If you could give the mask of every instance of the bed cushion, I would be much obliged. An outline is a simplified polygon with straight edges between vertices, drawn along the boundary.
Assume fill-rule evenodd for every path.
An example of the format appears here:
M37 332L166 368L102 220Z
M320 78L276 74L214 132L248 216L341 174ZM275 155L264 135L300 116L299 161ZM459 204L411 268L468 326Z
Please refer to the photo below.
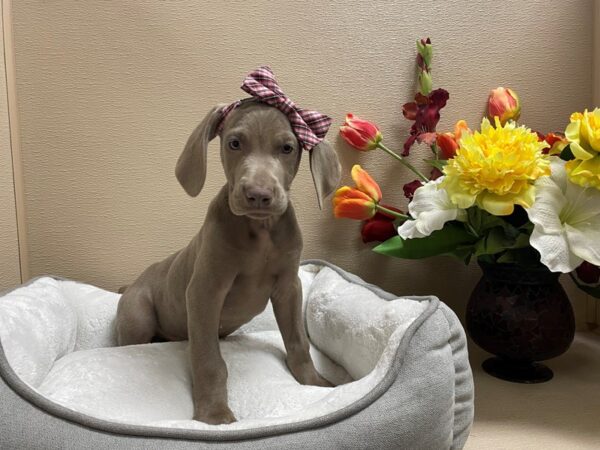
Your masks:
M0 298L0 341L10 370L33 391L28 393L81 420L105 424L110 430L126 429L147 430L148 437L169 429L183 437L195 432L197 438L207 438L201 432L217 432L250 436L267 436L277 429L292 432L315 423L338 423L340 427L349 418L377 403L385 404L388 391L401 386L416 393L421 390L410 387L413 380L398 380L400 358L404 358L418 328L436 316L447 329L437 331L448 336L443 348L430 349L439 355L419 355L424 360L446 359L446 367L433 367L430 377L452 391L445 397L453 401L442 405L446 417L435 418L445 422L443 444L459 448L466 438L472 417L472 385L464 345L464 334L454 315L434 298L396 297L330 265L314 263L303 265L299 274L303 287L305 321L311 342L311 353L319 371L338 386L334 388L303 386L297 383L286 368L284 347L270 307L251 322L221 342L221 350L228 367L229 403L239 421L233 424L213 426L191 420L192 404L186 342L149 344L116 348L113 322L119 296L88 285L49 277L43 277ZM427 401L437 401L427 393L420 403L423 412L428 410ZM450 338L457 330L458 342L453 344ZM403 414L395 413L394 417L402 421ZM406 408L410 401L395 408Z

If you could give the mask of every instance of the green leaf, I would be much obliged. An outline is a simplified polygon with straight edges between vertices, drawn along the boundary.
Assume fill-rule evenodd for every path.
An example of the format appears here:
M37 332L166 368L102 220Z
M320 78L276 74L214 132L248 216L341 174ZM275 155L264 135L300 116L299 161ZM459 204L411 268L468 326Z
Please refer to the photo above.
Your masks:
M467 210L468 221L478 234L481 235L487 230L491 229L495 227L505 227L510 225L498 216L494 216L489 213L488 212L477 207L472 207Z
M497 227L492 229L481 239L477 243L475 247L475 255L477 256L498 254L505 250L513 244L514 240L507 236L502 227Z
M500 227L493 228L478 241L475 247L475 255L479 257L483 255L495 255L510 249L524 248L529 246L529 235L518 232L514 227L510 226L508 229ZM517 234L513 235L515 231Z
M481 210L477 207L472 207L467 210L467 221L473 228L477 233L481 232L483 216Z
M530 234L528 234L520 233L515 240L515 241L511 248L515 249L520 248L525 248L529 246L530 244Z
M506 223L503 226L503 230L506 236L512 240L512 242L516 240L520 233L519 229L510 224ZM512 244L509 245L512 246Z
M449 222L440 230L434 232L429 236L421 238L409 239L404 240L400 236L396 236L384 242L373 249L377 253L390 256L407 259L420 259L438 255L447 254L457 251L458 248L474 244L477 239L465 229L463 225L458 222Z
M531 235L532 231L533 231L534 227L533 223L529 222L528 222L520 227L519 226L519 230L528 235L528 236Z
M499 260L503 257L501 257L497 259L492 255L483 255L479 257L476 259L480 262L482 262L490 264L494 264L497 262L502 262Z
M447 164L447 161L445 160L438 160L432 159L423 160L433 167L439 169L441 172Z
M468 265L474 252L474 248L473 245L467 245L463 246L459 246L452 251L448 252L444 254L458 259Z
M505 253L496 259L498 260L494 261L500 263L512 264L516 263L516 259L514 253L515 252L507 252Z
M525 267L539 267L540 263L540 255L536 250L529 246L524 246L526 247L520 248L509 249L503 254L497 258L497 263L510 263L519 265Z
M600 286L593 286L582 283L574 276L572 272L569 275L577 286L577 287L583 291L587 294L596 298L600 299Z

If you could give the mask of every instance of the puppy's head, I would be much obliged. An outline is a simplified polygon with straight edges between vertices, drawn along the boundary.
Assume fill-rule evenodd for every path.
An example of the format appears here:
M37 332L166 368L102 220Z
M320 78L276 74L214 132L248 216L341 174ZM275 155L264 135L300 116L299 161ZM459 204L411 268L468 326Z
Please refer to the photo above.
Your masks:
M223 125L221 133L221 158L229 189L229 205L232 212L237 215L244 215L258 219L281 214L287 209L289 189L298 169L301 155L301 148L288 120L284 114L275 108L254 102L247 102L234 109Z
M229 189L229 206L233 214L247 216L253 219L262 219L285 212L288 206L290 187L297 172L303 150L286 116L276 108L254 101L248 101L235 108L225 119L221 128L221 158ZM216 136L224 104L214 107L191 135L177 163L176 174L179 181L189 195L197 196L202 188L206 177L207 143ZM320 207L324 198L328 196L339 183L341 172L336 153L328 143L322 142L310 151L310 164Z

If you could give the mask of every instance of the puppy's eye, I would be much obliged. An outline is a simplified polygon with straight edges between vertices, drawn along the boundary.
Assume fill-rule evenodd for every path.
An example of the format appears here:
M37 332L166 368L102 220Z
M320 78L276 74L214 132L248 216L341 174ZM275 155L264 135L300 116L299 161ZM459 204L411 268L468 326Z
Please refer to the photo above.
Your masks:
M285 144L284 146L283 144L282 150L281 148L282 153L287 154L292 153L294 149L294 147L293 146L289 144Z
M228 145L231 150L239 150L241 146L240 141L236 139L231 139L233 140L229 141Z

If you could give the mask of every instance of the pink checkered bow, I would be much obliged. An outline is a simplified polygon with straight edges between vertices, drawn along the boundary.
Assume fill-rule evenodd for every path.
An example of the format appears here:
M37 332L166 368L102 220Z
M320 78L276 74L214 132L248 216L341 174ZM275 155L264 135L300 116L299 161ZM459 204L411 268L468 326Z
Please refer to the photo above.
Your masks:
M277 108L287 116L295 134L305 150L310 150L323 140L332 122L331 118L316 111L306 110L300 108L285 95L278 85L270 68L263 66L246 76L240 88L259 101ZM240 105L241 101L236 101L225 108L222 112L221 122L218 127L220 131L224 120L230 112Z

